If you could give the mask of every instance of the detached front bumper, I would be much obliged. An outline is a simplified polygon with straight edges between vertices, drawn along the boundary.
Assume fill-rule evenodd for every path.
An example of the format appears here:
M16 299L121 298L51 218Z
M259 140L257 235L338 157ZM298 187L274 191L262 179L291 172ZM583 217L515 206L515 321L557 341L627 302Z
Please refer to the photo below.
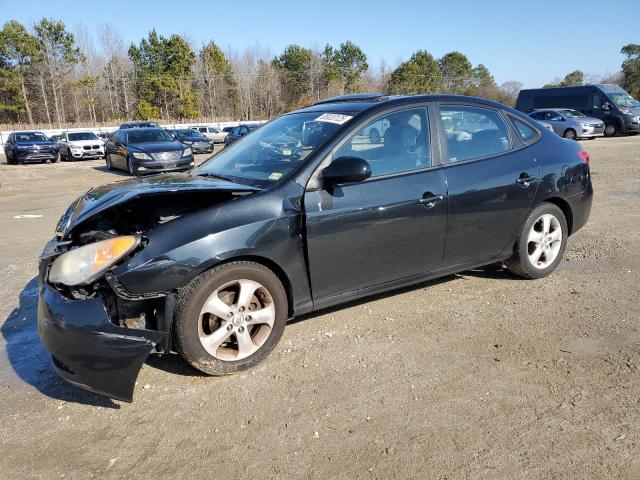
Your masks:
M41 262L39 284L38 321L38 332L42 343L52 356L54 369L64 379L75 385L93 392L128 402L132 401L135 382L142 365L148 355L156 345L162 345L167 341L168 333L159 331L131 329L115 325L111 320L104 302L99 296L78 300L68 298L47 284L45 276L48 268L45 262Z

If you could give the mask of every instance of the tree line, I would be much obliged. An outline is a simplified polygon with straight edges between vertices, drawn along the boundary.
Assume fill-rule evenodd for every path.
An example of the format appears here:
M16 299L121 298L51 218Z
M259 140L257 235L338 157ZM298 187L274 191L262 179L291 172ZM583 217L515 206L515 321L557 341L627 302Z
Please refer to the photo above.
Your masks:
M130 119L152 119L164 121L194 120L264 119L329 96L362 91L395 94L424 93L443 93L475 95L513 105L522 84L512 81L498 85L487 67L481 64L474 66L463 53L455 51L436 59L427 50L418 50L407 60L390 69L384 62L373 68L361 48L350 41L320 49L307 48L291 43L278 56L257 45L238 51L231 49L224 50L212 40L195 49L185 37L175 34L165 37L152 30L141 40L128 46L113 27L105 25L96 32L96 39L81 26L72 33L62 21L44 18L29 28L14 20L6 22L0 32L0 123L36 125L100 124ZM627 57L620 74L611 80L621 84L637 97L640 93L640 45L631 44L621 50ZM582 72L576 71L546 86L583 84L586 78Z

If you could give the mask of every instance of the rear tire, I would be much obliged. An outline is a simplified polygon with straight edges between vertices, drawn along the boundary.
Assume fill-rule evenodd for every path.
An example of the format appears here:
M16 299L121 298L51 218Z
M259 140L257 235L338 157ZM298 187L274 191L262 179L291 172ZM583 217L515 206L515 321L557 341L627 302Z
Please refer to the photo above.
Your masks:
M561 209L552 203L542 203L529 214L515 243L513 256L505 262L508 269L515 275L528 279L536 279L546 277L554 271L562 259L566 248L568 233L567 221Z
M266 358L281 338L288 318L288 305L286 291L277 276L263 265L247 261L238 261L221 265L201 274L180 291L180 297L175 311L174 336L176 349L191 366L210 375L227 375L250 368Z

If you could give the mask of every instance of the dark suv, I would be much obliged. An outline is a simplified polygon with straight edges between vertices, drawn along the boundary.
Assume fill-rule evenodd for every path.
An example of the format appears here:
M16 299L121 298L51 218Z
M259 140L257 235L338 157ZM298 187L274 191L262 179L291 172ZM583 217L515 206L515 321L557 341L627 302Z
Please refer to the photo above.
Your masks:
M4 149L8 165L10 164L33 162L44 163L48 161L54 163L58 161L59 157L59 152L55 141L54 141L41 132L33 131L25 131L21 132L14 132L9 135L5 143Z
M194 158L191 148L174 139L168 132L161 128L137 128L133 129L116 130L105 144L105 158L108 169L112 170L116 168L125 170L131 175L136 175L144 173L154 173L188 169L194 167Z

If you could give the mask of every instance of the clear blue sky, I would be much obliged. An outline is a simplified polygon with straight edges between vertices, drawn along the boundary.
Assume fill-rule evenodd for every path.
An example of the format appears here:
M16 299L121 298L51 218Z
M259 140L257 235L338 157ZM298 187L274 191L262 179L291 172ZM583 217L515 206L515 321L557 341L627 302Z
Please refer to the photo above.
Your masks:
M380 1L318 0L206 1L174 0L170 2L141 0L71 1L0 0L0 23L13 18L28 25L44 16L62 20L73 30L80 21L93 33L100 24L109 23L119 31L127 43L136 42L153 28L163 35L174 33L186 34L196 47L212 38L224 48L231 47L237 50L258 43L277 55L289 42L311 47L351 40L360 46L368 56L370 65L377 66L383 58L390 66L408 58L416 49L427 49L437 58L449 51L458 50L466 54L473 64L484 63L500 83L509 80L520 80L528 87L540 86L577 68L593 75L617 72L623 59L619 52L622 45L640 42L640 0L488 0L422 1L390 0Z

